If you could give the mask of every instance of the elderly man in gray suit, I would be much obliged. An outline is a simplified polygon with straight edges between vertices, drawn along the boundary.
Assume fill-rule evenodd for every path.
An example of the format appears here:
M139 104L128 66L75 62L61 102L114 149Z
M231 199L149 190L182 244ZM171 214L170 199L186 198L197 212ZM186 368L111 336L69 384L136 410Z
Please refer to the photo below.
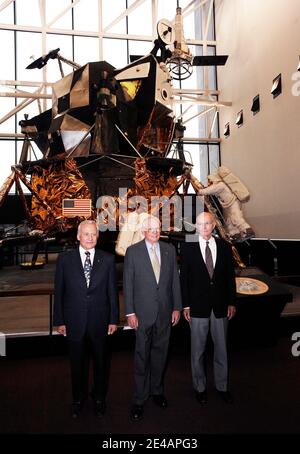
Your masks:
M162 408L167 408L167 402L163 390L163 375L166 363L171 327L178 323L182 307L180 286L175 249L172 245L159 241L161 228L159 219L150 215L143 223L142 229L145 239L129 247L126 252L124 266L124 295L125 309L129 326L136 330L136 335L134 369L135 388L134 399L130 414L131 420L138 421L143 417L143 405L151 395L155 403Z

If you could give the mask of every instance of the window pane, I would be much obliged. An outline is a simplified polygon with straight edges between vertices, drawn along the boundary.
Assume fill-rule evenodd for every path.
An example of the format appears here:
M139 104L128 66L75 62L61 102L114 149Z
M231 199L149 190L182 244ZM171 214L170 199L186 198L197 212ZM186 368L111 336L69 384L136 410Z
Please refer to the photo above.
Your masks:
M74 27L76 30L93 31L98 31L99 27L98 6L98 0L82 0L73 8L74 14ZM88 13L86 12L88 7Z
M0 188L6 179L11 173L11 166L15 164L15 145L14 141L2 140L0 140L1 152L0 178ZM14 192L14 191L13 187L10 192Z
M195 118L191 118L195 115L196 115L204 110L203 106L194 105L186 114L184 118L185 118L185 121L190 118L192 119L188 121L183 125L186 127L185 136L195 138L202 137L202 138L206 136L205 116L196 116ZM187 108L186 104L183 108Z
M208 75L209 85L210 89L216 89L217 84L216 81L216 68L215 66L212 66L208 67ZM210 55L216 55L216 50L215 46L208 46L207 49L207 54Z
M22 25L41 26L41 19L39 5L39 0L32 0L20 1L20 0L16 2L16 23Z
M215 171L216 171L220 164L219 147L219 145L209 145L209 172L211 173Z
M127 41L118 39L103 39L103 56L104 60L117 68L121 68L127 65Z
M173 21L175 17L177 5L177 0L167 0L169 1L163 0L158 0L158 9L157 7L158 15L158 20L165 18L169 20Z
M112 0L102 0L102 16L103 30L126 9L126 0L113 0L114 7L112 9ZM108 33L115 33L126 34L126 18L124 18L113 27L107 30Z
M194 144L184 143L185 159L193 164L192 172L194 176L202 182L200 176L201 175L200 170L200 165L202 165L200 146L198 144ZM193 192L192 190L188 192Z
M71 0L47 0L46 3L46 23L48 24L62 12L67 6L71 4ZM72 14L70 9L60 18L51 25L52 28L71 29L72 27Z
M152 13L151 2L146 1L136 8L133 12L129 14L128 19L128 33L131 34L139 35L152 36L152 22L151 17ZM133 2L134 0L129 1L129 7Z
M22 32L17 32L16 36L17 50L17 79L27 81L42 81L42 70L36 69L26 69L26 67L36 59L42 56L42 36L40 33ZM27 90L27 87L23 89Z
M9 24L13 24L14 22L14 16L13 7L13 3L12 3L9 5L0 12L0 23Z
M208 166L208 149L207 145L199 145L199 151L200 149L199 158L199 163L200 171L199 178L202 184L206 185L207 184ZM197 173L194 173L196 177L197 177Z
M15 80L14 59L14 32L5 30L0 30L0 43L5 43L5 45L0 44L0 61L4 63L1 66L1 71L0 80ZM2 92L2 87L1 90Z
M129 55L136 55L143 56L149 54L153 47L153 43L151 42L152 43L145 41L136 41L130 40L129 43Z
M208 40L214 40L215 38L215 34L214 25L213 16L211 16L211 19L209 25L207 37ZM210 2L207 2L207 3L203 5L204 10L206 15L207 15L209 10Z
M183 27L184 35L185 39L195 39L195 13L191 13L183 17ZM182 10L183 8L181 4Z
M195 22L194 34L194 38L199 40L203 39L203 34L202 21L201 8L197 8L194 12L193 14Z
M211 125L213 126L211 133L211 137L214 138L218 138L219 136L219 129L218 124L219 116L217 115L216 119L215 116L215 110L211 111ZM212 122L213 122L215 123L212 124Z
M84 65L89 62L99 61L99 38L81 37L74 37L74 51L76 64Z
M1 118L15 108L15 99L13 98L0 98L1 100L0 118ZM14 133L15 131L15 117L13 116L7 120L0 124L0 132L3 133ZM10 91L6 85L3 89L8 92L12 92L11 89ZM0 156L2 156L1 153L1 149L0 152Z

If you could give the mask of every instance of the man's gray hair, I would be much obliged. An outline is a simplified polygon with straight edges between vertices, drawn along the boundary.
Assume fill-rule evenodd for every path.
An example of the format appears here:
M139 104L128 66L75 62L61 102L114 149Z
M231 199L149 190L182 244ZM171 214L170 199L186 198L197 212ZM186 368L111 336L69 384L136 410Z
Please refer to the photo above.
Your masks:
M151 220L153 220L157 222L158 222L159 226L161 226L161 222L160 222L159 218L155 217L157 216L152 215L148 215L148 217L147 218L143 220L141 230L143 231L147 230L149 224Z
M196 219L196 223L197 223L199 218L203 216L205 214L209 215L214 223L216 223L216 219L214 215L215 214L210 213L212 212L205 211L203 211L197 215Z
M97 231L98 233L97 226L97 225L95 221L93 220L85 220L81 222L80 223L78 226L77 234L80 234L81 228L82 226L89 225L95 225Z

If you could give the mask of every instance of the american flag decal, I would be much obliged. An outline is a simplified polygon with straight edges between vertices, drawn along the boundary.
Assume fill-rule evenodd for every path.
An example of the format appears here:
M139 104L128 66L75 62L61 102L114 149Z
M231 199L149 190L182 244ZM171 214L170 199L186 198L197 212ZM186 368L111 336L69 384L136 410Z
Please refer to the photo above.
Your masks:
M91 214L91 200L89 199L63 199L62 206L62 215L66 217L71 217L80 216L89 217Z

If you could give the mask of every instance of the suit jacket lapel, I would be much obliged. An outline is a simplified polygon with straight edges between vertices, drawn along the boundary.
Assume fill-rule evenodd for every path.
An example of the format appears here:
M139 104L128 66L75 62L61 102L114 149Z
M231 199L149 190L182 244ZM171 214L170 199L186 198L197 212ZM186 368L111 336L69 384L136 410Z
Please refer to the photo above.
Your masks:
M92 268L90 282L90 286L88 287L91 287L95 278L94 276L97 276L99 272L99 268L101 267L101 262L103 262L103 259L101 251L97 249L95 249L95 253Z
M75 252L75 267L78 271L80 277L81 283L85 285L86 287L86 282L83 267L79 250L79 247L78 247Z
M216 261L214 269L214 271L213 275L218 272L218 270L220 263L220 256L221 252L220 247L220 243L217 238L215 238L216 244Z
M164 276L167 275L167 266L169 255L168 251L165 247L164 243L163 242L159 242L160 250L161 265L160 270L160 277L159 282L161 282L161 278L162 280Z
M202 267L207 273L209 275L206 265L206 264L202 255L202 254L199 241L198 241L196 245L194 246L196 246L196 250L200 263L200 264Z

